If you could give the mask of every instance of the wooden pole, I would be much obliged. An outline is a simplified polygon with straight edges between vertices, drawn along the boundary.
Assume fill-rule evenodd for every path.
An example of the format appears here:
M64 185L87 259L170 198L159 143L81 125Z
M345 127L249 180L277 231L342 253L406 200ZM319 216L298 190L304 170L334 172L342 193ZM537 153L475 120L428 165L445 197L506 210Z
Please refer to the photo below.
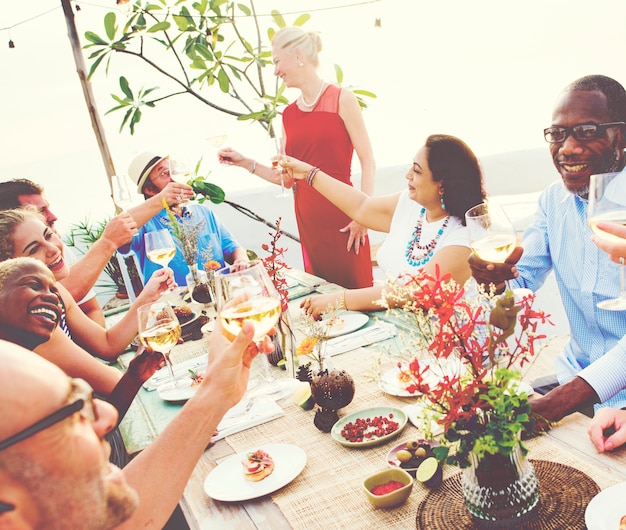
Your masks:
M69 0L61 0L68 30L68 36L70 40L75 63L90 117L105 168L111 192L111 197L113 198L112 180L111 176L115 175L115 170L111 154L109 150L103 125L100 120L90 83L87 79L87 74L82 53L82 48L75 24L73 10Z

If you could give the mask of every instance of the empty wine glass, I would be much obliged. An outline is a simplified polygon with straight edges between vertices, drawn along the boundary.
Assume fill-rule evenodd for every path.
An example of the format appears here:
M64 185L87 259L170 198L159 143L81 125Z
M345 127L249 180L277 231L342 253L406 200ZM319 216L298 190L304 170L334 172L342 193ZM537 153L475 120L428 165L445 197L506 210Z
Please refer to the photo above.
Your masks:
M258 342L263 340L276 324L281 312L280 297L267 273L264 264L260 261L254 261L246 268L242 269L229 266L216 271L215 278L216 304L219 318L224 330L235 336L241 331L244 322L249 321L254 324L255 331L253 340ZM266 355L261 355L266 383L253 391L253 395L263 395L277 400L293 393L293 380L287 379L275 380L271 372L269 361ZM241 295L246 297L236 305L224 307L227 302Z
M158 301L145 304L138 308L138 328L140 341L146 346L162 354L165 360L170 374L172 387L176 387L177 383L170 357L170 353L173 347L177 344L181 334L181 326L172 307L167 303Z
M122 211L128 210L133 204L134 190L135 187L127 176L123 175L111 175L112 196L119 213Z
M591 228L596 235L605 240L623 242L619 237L601 230L596 226L600 222L611 222L626 225L626 175L623 171L592 175L590 179L588 202L588 217ZM617 298L609 299L597 303L597 307L608 310L617 311L626 310L626 287L624 281L624 266L620 263L619 270L620 293Z
M284 174L282 168L279 164L281 157L285 155L284 142L282 137L277 134L272 140L274 147L274 155L272 158L272 169L279 174L280 179L281 191L276 197L280 198L289 197L289 194L288 194L284 184Z

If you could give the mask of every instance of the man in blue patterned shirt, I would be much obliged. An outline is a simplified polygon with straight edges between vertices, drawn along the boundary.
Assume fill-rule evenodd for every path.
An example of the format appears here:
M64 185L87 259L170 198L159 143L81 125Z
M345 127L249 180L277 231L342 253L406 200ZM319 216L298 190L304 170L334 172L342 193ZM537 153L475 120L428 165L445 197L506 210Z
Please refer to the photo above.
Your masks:
M534 222L525 232L521 248L517 247L505 264L487 263L472 255L469 260L475 280L484 284L492 282L502 290L506 279L513 279L510 287L526 287L536 292L553 270L570 326L570 339L557 359L555 367L559 384L542 397L532 400L533 412L549 421L556 421L573 412L592 404L626 408L626 311L609 311L597 308L597 302L614 297L619 291L619 276L617 266L607 254L594 245L587 219L587 200L590 175L622 170L625 164L624 151L626 144L626 92L621 84L610 78L599 75L591 75L579 79L568 85L560 95L553 112L552 125L544 130L544 136L549 145L553 162L562 179L547 187L540 196Z

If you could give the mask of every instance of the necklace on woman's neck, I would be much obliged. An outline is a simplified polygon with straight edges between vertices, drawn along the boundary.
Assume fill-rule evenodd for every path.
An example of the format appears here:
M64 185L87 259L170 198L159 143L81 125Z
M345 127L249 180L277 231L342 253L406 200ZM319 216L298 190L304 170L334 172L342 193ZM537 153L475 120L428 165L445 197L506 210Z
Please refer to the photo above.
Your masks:
M317 95L314 100L311 104L308 104L305 100L303 94L301 94L300 99L303 106L310 109L316 106L322 94L325 83L323 79L322 78L320 88Z
M443 233L449 222L449 216L446 217L434 238L426 245L422 246L420 242L423 220L425 216L425 208L422 208L414 231L411 240L408 242L405 254L408 264L414 267L421 267L427 264L433 255L438 241Z

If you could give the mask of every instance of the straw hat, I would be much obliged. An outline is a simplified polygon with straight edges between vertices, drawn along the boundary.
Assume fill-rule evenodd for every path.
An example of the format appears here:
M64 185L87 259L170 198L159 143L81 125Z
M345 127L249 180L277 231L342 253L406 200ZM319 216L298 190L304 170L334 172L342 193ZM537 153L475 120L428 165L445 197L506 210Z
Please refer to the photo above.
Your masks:
M133 181L137 183L137 189L138 193L141 193L145 183L152 169L161 161L168 158L169 155L162 157L153 153L148 152L144 152L135 157L129 166L128 171L129 176Z

